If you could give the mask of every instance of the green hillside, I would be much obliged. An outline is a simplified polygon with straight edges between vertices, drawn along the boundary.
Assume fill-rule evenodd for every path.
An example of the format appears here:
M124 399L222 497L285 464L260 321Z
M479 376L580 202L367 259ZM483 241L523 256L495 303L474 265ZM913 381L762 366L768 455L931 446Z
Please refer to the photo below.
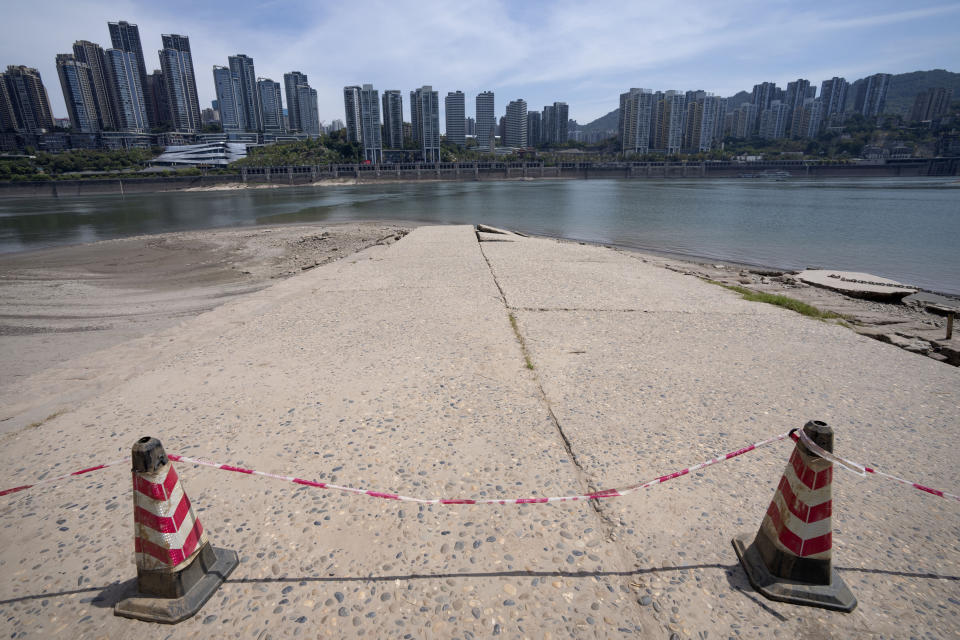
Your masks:
M955 100L960 100L960 74L940 69L921 71L893 75L888 90L886 105L886 113L908 115L917 94L926 89L937 87L953 88ZM599 130L604 131L617 129L620 109L617 108L607 114L589 123L579 126L585 132ZM744 102L750 102L751 93L747 91L740 91L728 99L728 108L735 108ZM864 80L860 79L852 83L848 95L848 108L852 107L857 88Z

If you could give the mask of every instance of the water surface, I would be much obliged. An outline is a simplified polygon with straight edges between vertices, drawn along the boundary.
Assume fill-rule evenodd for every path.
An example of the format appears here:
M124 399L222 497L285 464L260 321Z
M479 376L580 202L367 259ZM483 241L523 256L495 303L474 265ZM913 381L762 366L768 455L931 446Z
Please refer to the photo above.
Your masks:
M960 294L960 183L955 179L843 179L770 181L751 179L557 180L486 182L442 182L169 193L0 200L0 253L154 233L240 225L392 219L432 223L490 224L524 232L704 258L791 269L815 266L868 272L939 292Z

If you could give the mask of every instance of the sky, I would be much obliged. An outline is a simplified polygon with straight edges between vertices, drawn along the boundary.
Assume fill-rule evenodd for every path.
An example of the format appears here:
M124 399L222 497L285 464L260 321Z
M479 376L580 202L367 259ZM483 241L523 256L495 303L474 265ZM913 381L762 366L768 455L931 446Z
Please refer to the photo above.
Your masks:
M409 90L429 84L443 96L458 89L466 94L468 116L474 116L474 98L479 91L494 90L498 116L503 114L508 102L522 97L532 111L557 101L568 102L570 117L584 124L619 107L619 94L634 86L657 90L704 90L726 97L766 80L785 88L787 82L803 77L815 84L836 75L851 81L877 72L896 73L939 68L960 72L960 2L953 0L831 0L687 0L678 4L648 1L518 0L458 2L451 0L333 2L261 0L166 0L143 2L128 0L1 0L5 26L0 45L0 67L19 63L39 69L57 117L67 117L54 60L57 53L71 52L74 40L85 39L110 47L107 22L122 20L138 24L149 71L157 67L162 33L178 33L190 37L201 109L215 97L211 66L227 64L228 55L243 53L253 57L257 74L282 83L283 73L296 70L306 73L318 94L320 120L344 119L343 86L369 83L378 89L401 89L405 119L409 119Z

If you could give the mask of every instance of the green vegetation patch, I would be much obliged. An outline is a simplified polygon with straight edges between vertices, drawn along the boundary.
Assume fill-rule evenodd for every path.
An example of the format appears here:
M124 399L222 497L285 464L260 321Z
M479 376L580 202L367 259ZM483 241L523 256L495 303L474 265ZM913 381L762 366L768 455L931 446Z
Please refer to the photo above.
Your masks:
M785 308L803 315L821 320L842 320L845 316L829 311L825 311L804 302L783 295L758 292L736 285L732 285L709 279L704 279L710 283L740 293L742 298L749 301L766 303Z

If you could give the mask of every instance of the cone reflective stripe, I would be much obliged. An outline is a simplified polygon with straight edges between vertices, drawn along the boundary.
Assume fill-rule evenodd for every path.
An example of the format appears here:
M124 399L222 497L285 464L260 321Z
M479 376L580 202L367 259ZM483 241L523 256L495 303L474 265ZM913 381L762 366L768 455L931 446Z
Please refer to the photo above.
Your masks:
M797 442L753 542L746 536L735 537L733 544L752 585L766 597L776 600L843 611L852 611L857 601L832 567L832 489L833 467L831 462L813 453L801 442ZM828 452L833 450L833 430L823 422L808 422L804 427L805 434Z
M133 472L135 548L138 569L178 571L193 559L194 555L207 540L202 525L199 521L172 465L168 462L153 473Z
M115 606L115 615L149 621L172 624L191 617L200 609L238 564L237 552L212 547L176 472L158 440L146 437L137 441L133 448L134 547L137 567L136 591Z

